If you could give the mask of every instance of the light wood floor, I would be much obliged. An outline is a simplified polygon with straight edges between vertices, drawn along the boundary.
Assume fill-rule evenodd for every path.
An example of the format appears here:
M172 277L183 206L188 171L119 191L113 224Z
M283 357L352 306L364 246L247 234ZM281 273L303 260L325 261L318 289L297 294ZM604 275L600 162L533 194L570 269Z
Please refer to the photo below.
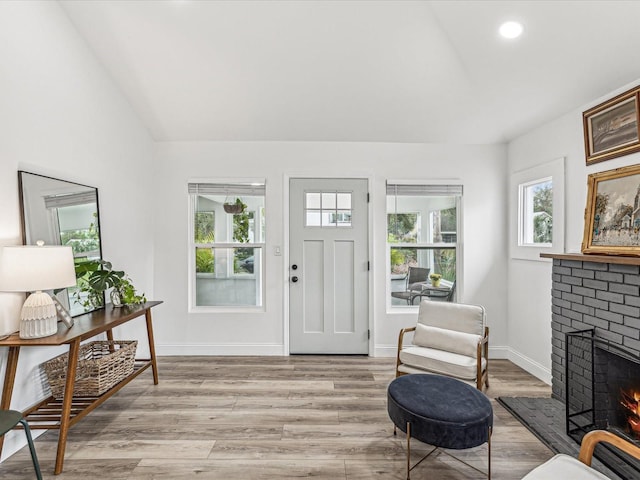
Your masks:
M386 387L394 376L394 360L362 357L324 356L292 356L288 357L164 357L159 360L160 384L153 387L150 373L146 372L70 430L64 472L58 476L52 475L58 431L49 431L35 441L44 477L64 480L109 479L214 479L235 480L313 478L330 480L405 479L405 439L402 433L395 437L386 409ZM552 453L493 399L495 417L492 444L492 477L496 480L520 479L528 471L551 457ZM499 360L490 362L490 396L550 396L550 388L511 363ZM428 458L412 472L411 479L481 479L486 477L443 453ZM28 449L24 448L0 465L0 479L34 479ZM483 470L487 467L487 445L468 450L450 452ZM416 462L427 448L413 441Z

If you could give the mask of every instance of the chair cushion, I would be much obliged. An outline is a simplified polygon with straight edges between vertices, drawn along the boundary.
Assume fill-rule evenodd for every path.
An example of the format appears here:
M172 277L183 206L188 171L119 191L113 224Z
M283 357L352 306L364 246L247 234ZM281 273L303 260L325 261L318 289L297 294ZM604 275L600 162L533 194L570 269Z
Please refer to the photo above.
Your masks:
M429 326L417 323L413 339L413 344L418 346L436 349L468 356L476 358L477 353L477 346L482 337L477 334L473 334Z
M477 369L476 358L431 348L416 346L410 346L400 351L400 361L405 365L419 369L467 380L472 380L476 378L477 374ZM482 370L486 369L486 359L481 358L482 366ZM400 366L399 371L404 371Z
M468 333L481 335L483 334L485 319L485 311L482 306L452 303L448 302L434 302L427 300L423 300L420 304L418 319L419 324Z
M545 480L560 479L571 480L575 479L586 480L610 480L606 476L595 470L587 466L575 458L564 454L557 454L545 463L537 467L525 476L522 480Z

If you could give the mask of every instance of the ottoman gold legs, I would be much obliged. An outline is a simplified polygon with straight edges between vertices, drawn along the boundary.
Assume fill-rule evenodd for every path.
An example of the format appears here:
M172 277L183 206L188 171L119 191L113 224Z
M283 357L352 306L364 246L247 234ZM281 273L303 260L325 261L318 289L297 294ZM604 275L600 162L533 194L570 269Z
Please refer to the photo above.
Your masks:
M415 464L412 467L410 463L411 448L410 444L411 434L411 425L408 421L406 424L407 452L407 480L410 480L410 472L432 454L439 449L439 447L435 447L423 457ZM488 467L486 475L488 480L491 480L491 443L492 429L490 426L488 433L487 448L488 446ZM481 473L486 473L443 450L442 452L475 470ZM394 424L394 435L396 435L396 427Z

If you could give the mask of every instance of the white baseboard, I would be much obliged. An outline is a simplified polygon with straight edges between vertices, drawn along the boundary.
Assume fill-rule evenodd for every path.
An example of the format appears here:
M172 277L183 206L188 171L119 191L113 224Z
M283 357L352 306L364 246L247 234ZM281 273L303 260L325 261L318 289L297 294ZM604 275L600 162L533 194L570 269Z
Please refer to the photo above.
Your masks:
M397 345L375 345L374 348L373 357L378 357L382 358L387 357L396 357L397 353Z
M509 347L503 346L493 346L489 345L489 359L509 359Z
M182 344L178 345L166 344L156 345L156 354L159 356L179 356L183 355L192 356L284 356L284 345L280 344Z
M549 385L552 383L552 374L550 369L522 354L508 347L508 355L507 359L511 361L529 373L533 375Z

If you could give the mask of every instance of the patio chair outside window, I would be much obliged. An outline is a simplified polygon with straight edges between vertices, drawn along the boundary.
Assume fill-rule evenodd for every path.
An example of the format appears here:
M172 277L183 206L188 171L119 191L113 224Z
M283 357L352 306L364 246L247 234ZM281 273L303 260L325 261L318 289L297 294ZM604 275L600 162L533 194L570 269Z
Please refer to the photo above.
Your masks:
M416 267L409 267L406 279L405 291L391 292L392 297L402 299L407 301L407 304L411 305L414 298L419 295L427 281L430 270L430 268Z

